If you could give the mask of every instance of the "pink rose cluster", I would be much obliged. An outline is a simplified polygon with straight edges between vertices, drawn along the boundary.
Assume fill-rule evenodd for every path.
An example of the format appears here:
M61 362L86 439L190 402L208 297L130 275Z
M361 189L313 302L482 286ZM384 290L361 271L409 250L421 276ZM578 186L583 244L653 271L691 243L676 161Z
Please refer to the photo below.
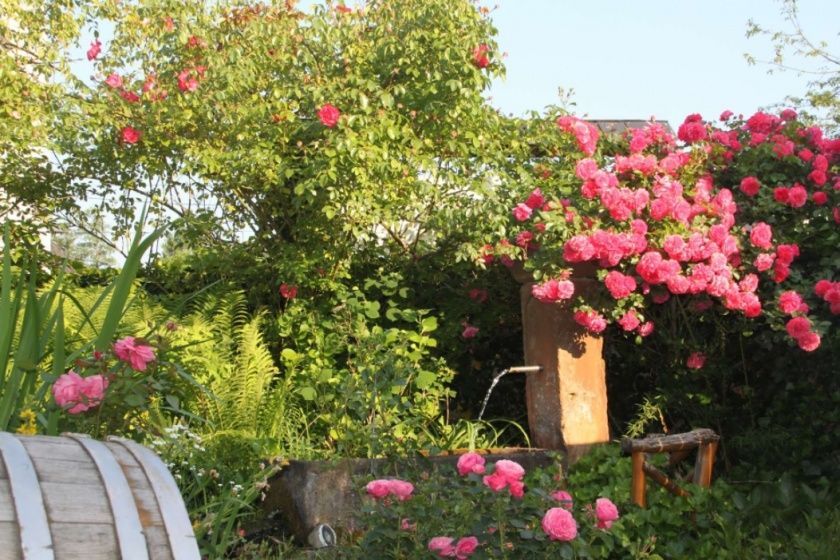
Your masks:
M564 279L550 279L542 283L533 285L532 288L532 295L541 302L546 303L553 303L558 301L570 299L574 293L574 285L571 281Z
M571 496L568 497L568 507L564 502L562 507L550 508L544 515L541 522L542 528L550 540L563 541L567 542L575 539L578 532L578 525L571 511ZM595 502L594 513L597 529L608 530L619 517L618 509L612 501L607 498L598 498ZM587 506L591 510L591 506Z
M431 539L428 544L428 550L434 553L441 558L455 558L458 560L463 560L470 557L475 552L479 545L478 539L474 536L462 537L456 543L453 538L444 536L439 536Z
M547 200L539 188L511 211L515 222L531 221L529 231L516 233L516 245L505 239L483 250L485 264L497 257L508 266L517 258L541 264L543 258L554 259L553 247L562 248L562 261L551 261L552 278L532 287L534 297L547 303L573 297L573 286L556 273L556 266L590 262L599 266L604 286L612 301L576 299L574 319L592 333L600 333L614 320L626 331L646 335L654 328L641 311L647 299L662 304L673 295L694 296L691 307L700 313L717 303L752 319L764 313L759 287L764 276L778 285L786 281L801 248L761 219L747 226L736 223L739 210L752 209L758 200L773 199L792 208L801 208L811 199L815 208L829 204L834 191L840 191L840 175L832 175L830 166L840 158L840 140L825 140L820 129L798 124L795 110L784 110L780 116L759 112L739 124L732 120L728 130L717 128L694 113L681 124L676 137L688 146L678 150L676 140L659 122L627 132L629 153L600 164L594 157L599 137L597 127L569 114L556 120L560 129L575 136L582 157L575 163L574 174L581 181L578 200ZM732 183L716 185L712 174L726 168L739 152L769 144L775 157L786 158L792 169L804 168L803 178L789 186L771 184L769 177L746 173ZM807 313L807 306L788 294L779 303L784 313ZM833 314L838 312L837 292L822 287ZM819 216L840 223L840 207ZM553 229L547 243L542 237L547 224L560 223L562 227ZM734 115L725 111L720 117L728 123ZM816 339L812 333L804 346L811 347ZM538 180L547 176L535 166Z
M404 501L410 498L414 490L414 485L409 482L397 479L380 479L371 481L367 484L366 489L367 494L376 499L385 499L392 496L398 500Z
M109 384L108 379L100 374L85 377L81 377L76 371L70 370L58 378L53 385L52 392L57 405L65 409L71 414L78 414L84 412L101 404Z
M522 498L524 495L524 484L523 480L525 472L524 468L516 462L509 460L500 460L495 463L495 469L493 473L483 477L483 484L495 492L499 492L508 487L510 495L516 498Z

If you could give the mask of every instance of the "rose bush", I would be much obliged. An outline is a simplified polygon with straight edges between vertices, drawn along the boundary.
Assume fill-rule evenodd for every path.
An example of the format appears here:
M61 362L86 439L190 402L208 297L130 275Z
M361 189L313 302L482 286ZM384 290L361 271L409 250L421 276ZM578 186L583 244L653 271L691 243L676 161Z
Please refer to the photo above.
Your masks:
M746 119L727 117L719 124L706 122L698 115L690 115L679 127L676 138L661 123L651 122L617 140L601 141L597 128L572 116L561 116L556 123L561 134L575 139L578 155L549 162L549 176L522 201L513 201L509 236L484 252L483 262L499 261L510 266L518 259L537 279L532 292L541 302L572 302L576 321L591 333L601 333L611 322L640 339L654 330L650 309L676 297L696 321L705 314L742 315L783 334L792 320L796 326L787 328L790 343L808 352L816 350L838 316L835 263L829 259L840 241L840 140L826 138L820 129L798 121L795 111L785 110L778 116L760 112ZM569 278L574 268L589 265L604 288L584 295L575 294ZM704 367L703 340L690 340L683 358L691 369Z
M357 544L361 556L398 558L420 556L425 551L439 558L545 557L557 554L565 558L574 553L589 557L608 557L612 540L604 537L620 519L619 510L608 498L600 497L592 503L575 504L569 491L556 489L560 479L558 469L538 469L529 473L516 461L504 460L489 464L479 453L471 452L460 456L456 466L422 471L416 475L416 485L399 479L380 479L367 482L362 517L358 520L365 525L365 534Z

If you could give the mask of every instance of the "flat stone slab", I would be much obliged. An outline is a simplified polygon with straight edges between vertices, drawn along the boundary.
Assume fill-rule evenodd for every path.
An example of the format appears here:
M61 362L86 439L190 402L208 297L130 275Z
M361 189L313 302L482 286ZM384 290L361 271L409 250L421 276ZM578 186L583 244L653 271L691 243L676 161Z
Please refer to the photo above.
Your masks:
M377 477L404 477L430 466L434 468L448 468L455 472L458 459L467 450L446 452L436 456L399 459L345 459L337 461L290 461L279 473L269 480L270 488L263 504L264 513L272 517L280 515L283 523L299 542L305 543L309 533L318 524L327 524L337 530L352 528L352 515L361 510L361 490L356 479L366 475ZM556 451L538 449L506 448L508 449L476 450L490 462L506 459L516 461L529 471L539 467L549 467L559 460Z

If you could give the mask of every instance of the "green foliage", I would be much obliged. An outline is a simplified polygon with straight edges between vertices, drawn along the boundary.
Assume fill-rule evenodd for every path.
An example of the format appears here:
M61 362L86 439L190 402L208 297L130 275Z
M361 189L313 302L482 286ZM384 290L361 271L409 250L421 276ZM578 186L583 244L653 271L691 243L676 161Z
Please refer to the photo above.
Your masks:
M399 286L399 277L389 275L366 283L366 292L354 287L348 288L338 285L333 307L318 312L293 300L278 321L278 332L285 342L281 357L288 381L306 404L307 416L313 418L313 437L324 439L328 449L333 449L345 456L373 456L419 448L427 443L425 427L437 422L444 399L453 396L447 387L453 374L444 361L429 354L438 342L432 335L438 326L437 319L427 311L403 307L406 291Z

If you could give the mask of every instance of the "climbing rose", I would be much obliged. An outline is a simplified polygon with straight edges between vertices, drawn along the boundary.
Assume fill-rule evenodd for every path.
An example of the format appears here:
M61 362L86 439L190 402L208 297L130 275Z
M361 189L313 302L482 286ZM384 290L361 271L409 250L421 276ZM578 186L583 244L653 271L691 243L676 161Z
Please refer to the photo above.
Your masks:
M341 113L338 108L329 103L324 105L318 110L317 115L321 123L328 128L332 128L338 123Z
M817 205L823 205L827 204L828 200L828 195L824 192L821 191L813 193L812 198L813 202Z
M801 184L796 184L788 190L787 204L794 208L799 208L805 205L808 197L806 189Z
M486 68L489 64L489 59L487 54L490 50L489 46L485 44L480 44L473 49L472 56L473 63L480 69Z
M577 535L577 524L570 512L563 508L550 508L543 517L541 523L543 530L551 540L564 541L572 541Z
M733 116L734 113L730 110L726 110L721 113L719 120L724 121L728 120L729 118Z
M816 350L819 346L821 342L821 339L818 333L812 332L808 332L803 335L797 339L798 346L803 350L809 352Z
M117 341L114 345L114 352L119 359L130 364L131 367L137 371L145 371L148 363L155 360L155 355L152 347L138 342L134 337L128 336Z
M95 60L101 52L101 42L97 39L91 43L89 48L86 52L87 60L91 61Z
M526 200L525 204L532 209L536 209L540 208L545 204L545 200L540 188L535 188L531 193Z
M472 288L469 292L469 298L478 303L482 303L486 302L488 298L488 294L487 290L479 288Z
M557 126L562 130L566 132L570 132L575 135L579 149L588 156L592 156L595 152L600 133L596 126L568 114L558 118L556 122Z
M459 457L457 464L457 470L461 476L465 476L471 473L478 474L483 474L485 471L485 459L480 455L474 452L469 452Z
M531 207L524 203L520 203L514 208L512 212L515 219L520 222L524 221L530 218L533 211Z
M740 184L740 190L745 194L749 196L754 196L758 194L760 188L760 184L757 178L753 176L743 178Z
M532 294L535 298L544 303L550 303L571 298L574 292L574 284L568 280L563 280L551 279L541 284L536 284L532 286Z
M116 89L122 87L123 82L121 76L116 73L112 73L106 78L105 83L109 86Z
M797 292L790 290L782 293L779 298L779 308L783 313L792 314L800 309L803 304L803 301L801 297Z
M685 121L680 126L678 130L678 138L683 141L689 144L707 139L707 131L700 114L693 114L686 117Z
M622 329L628 332L634 331L640 324L640 321L637 316L634 310L631 310L626 313L618 320L618 324L622 327Z
M138 142L142 136L141 132L131 127L127 126L121 129L121 137L124 142L128 144L134 144Z
M704 366L706 359L705 353L699 352L694 352L689 355L686 361L686 366L691 369L700 369Z
M597 525L599 529L609 529L614 521L618 519L619 515L618 509L612 501L607 498L598 498L596 501L595 512L597 520Z
M759 222L754 224L750 232L750 240L753 246L763 249L768 249L772 247L772 231L771 226L763 222Z
M397 497L399 500L404 501L411 497L415 486L409 482L397 479L392 479L387 481L390 491L390 493Z
M606 275L604 282L608 290L614 299L621 299L631 294L636 288L637 284L635 279L631 276L623 274L617 271L613 270Z
M279 288L279 292L283 298L288 299L293 299L297 296L298 287L294 285L290 285L286 283L282 283Z
M810 332L810 322L808 318L804 317L795 317L790 319L786 325L786 329L791 338L798 339Z
M598 311L576 311L573 317L576 322L587 329L591 333L597 334L605 330L607 325L605 318Z
M427 546L429 551L437 553L440 558L454 557L455 551L453 544L453 538L442 536L431 538Z
M185 69L180 72L177 77L177 84L180 91L185 92L193 92L197 90L199 86L199 82L191 70Z
M131 91L124 90L120 92L120 96L128 102L131 103L137 103L140 99L139 95Z
M478 539L474 536L470 536L468 537L463 537L456 542L454 549L454 555L457 560L464 560L474 553L479 544Z

